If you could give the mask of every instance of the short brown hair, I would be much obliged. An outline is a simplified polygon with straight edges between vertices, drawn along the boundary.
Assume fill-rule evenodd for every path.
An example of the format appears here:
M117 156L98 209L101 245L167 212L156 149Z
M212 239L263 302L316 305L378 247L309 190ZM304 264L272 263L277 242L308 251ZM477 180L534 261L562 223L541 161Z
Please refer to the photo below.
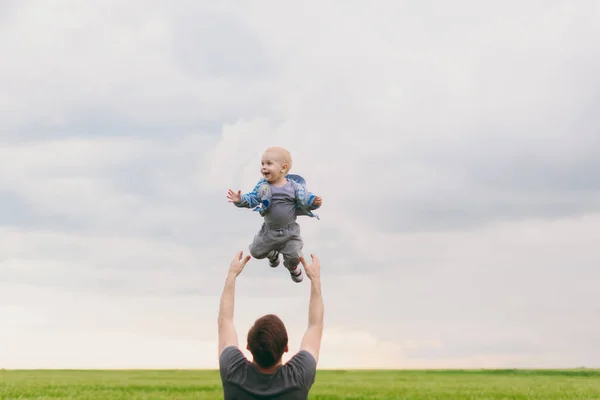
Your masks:
M276 364L281 358L288 343L288 336L285 326L280 318L272 314L268 314L256 320L253 326L249 329L247 337L248 347L253 356L255 362L262 368L268 368Z

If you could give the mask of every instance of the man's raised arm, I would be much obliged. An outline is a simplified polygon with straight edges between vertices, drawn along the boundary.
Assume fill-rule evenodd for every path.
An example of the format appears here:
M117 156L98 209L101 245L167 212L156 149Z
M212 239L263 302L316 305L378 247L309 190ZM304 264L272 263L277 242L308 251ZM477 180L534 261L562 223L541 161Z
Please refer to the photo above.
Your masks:
M324 324L324 305L321 291L320 268L320 262L317 256L311 254L312 262L309 266L302 256L301 260L307 275L311 282L311 288L309 304L308 326L300 346L300 350L305 350L312 354L318 362Z
M225 348L232 345L237 346L238 344L237 334L233 323L235 296L235 282L237 277L242 271L249 260L251 256L247 256L242 259L243 252L239 251L235 256L230 265L220 302L218 321L218 354L220 355Z

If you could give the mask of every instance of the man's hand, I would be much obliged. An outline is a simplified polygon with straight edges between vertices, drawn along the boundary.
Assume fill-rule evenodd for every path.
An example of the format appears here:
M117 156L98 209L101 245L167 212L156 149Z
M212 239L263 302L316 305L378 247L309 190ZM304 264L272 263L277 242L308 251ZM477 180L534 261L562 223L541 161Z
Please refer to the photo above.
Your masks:
M241 200L241 190L237 190L239 191L236 193L230 189L228 191L227 197L229 202L235 203L239 203Z
M231 262L229 269L229 273L233 274L236 277L240 274L251 257L252 256L248 255L242 259L243 251L239 251L236 255Z
M322 198L319 196L317 196L314 201L314 203L313 201L314 206L320 207L322 204Z
M319 279L320 277L320 261L319 259L316 255L312 254L311 255L312 262L309 266L303 256L299 258L305 270L306 274L311 281L315 279L313 278Z

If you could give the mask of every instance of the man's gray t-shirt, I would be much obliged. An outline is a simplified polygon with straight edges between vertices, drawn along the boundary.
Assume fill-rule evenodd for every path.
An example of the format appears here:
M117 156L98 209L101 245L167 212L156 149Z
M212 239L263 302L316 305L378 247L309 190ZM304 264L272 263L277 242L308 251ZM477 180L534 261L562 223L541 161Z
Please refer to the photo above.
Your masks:
M271 203L269 211L265 217L265 222L269 225L276 228L282 228L292 223L296 220L296 203L295 190L291 182L287 181L285 185L278 187L271 185Z
M315 381L316 369L316 360L308 351L301 350L272 374L261 373L253 363L248 360L238 347L230 346L224 349L219 359L220 373L223 386L225 400L265 399L280 400L306 400L310 389Z

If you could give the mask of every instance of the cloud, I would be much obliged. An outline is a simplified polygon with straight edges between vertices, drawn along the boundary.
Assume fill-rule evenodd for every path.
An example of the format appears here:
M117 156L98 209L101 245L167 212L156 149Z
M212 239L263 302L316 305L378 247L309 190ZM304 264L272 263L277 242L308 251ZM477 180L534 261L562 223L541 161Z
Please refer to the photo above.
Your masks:
M255 62L254 69L262 74L264 62L258 62L254 51L251 57L234 56L242 51L250 52L249 43L259 46L230 13L206 5L193 6L193 2L179 3L183 8L166 8L158 2L106 2L101 5L60 3L48 4L37 0L20 5L2 30L3 35L20 39L2 42L0 49L10 61L0 66L0 75L4 89L0 102L8 136L35 137L54 135L84 135L88 132L98 135L144 135L149 132L167 136L172 129L216 128L214 121L230 119L256 112L257 96L262 92L262 97L268 97L268 86L253 75L240 79L239 71L246 71ZM222 70L247 59L246 65L236 69L239 73L222 75ZM203 45L199 53L198 43Z
M52 3L0 2L3 37L16 38L0 43L6 61L0 65L0 296L1 343L11 343L10 366L95 366L91 358L102 353L96 366L214 366L218 301L227 265L237 250L245 250L262 223L257 214L226 203L227 188L249 191L259 178L259 159L265 147L278 144L292 149L294 168L324 200L319 220L301 219L306 254L315 253L321 257L327 324L322 367L489 366L592 366L598 357L595 291L600 196L597 180L600 121L597 115L600 53L596 50L600 13L597 2L507 2L485 7L477 2L404 4L380 1L372 8L359 3L238 3L180 2L169 9L159 2ZM297 347L307 322L308 284L294 284L286 271L253 259L239 281L236 320L241 343L252 320L272 311L282 316ZM53 349L70 342L73 350L59 359Z
M364 176L369 181L346 202L348 212L357 209L376 226L392 230L444 229L483 224L498 217L516 219L532 216L567 216L598 210L598 188L589 171L597 169L598 119L593 110L598 106L594 93L600 77L591 66L600 62L593 40L598 8L590 2L576 6L565 2L530 4L515 14L512 4L488 9L469 3L469 8L436 5L435 12L420 6L406 10L402 5L383 2L371 13L356 5L334 12L327 9L317 14L309 13L310 5L298 6L293 14L286 14L277 22L267 24L259 10L249 15L273 50L292 59L282 67L286 72L281 96L290 100L288 125L297 127L296 134L305 143L320 143L323 149L336 148L335 172L320 167L322 177L349 185ZM316 26L304 36L296 36L294 29L281 29L289 24ZM371 195L374 187L385 190L386 196ZM317 158L334 157L317 151ZM435 31L425 20L439 25ZM397 15L407 16L399 24ZM339 29L330 29L333 20Z

